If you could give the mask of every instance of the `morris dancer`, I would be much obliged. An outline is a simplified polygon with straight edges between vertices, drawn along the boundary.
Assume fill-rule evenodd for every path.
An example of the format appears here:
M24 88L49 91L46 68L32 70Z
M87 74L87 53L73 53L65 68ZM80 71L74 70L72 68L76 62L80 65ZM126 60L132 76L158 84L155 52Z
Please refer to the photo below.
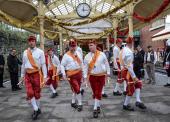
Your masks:
M79 112L82 111L83 107L82 102L82 96L80 92L81 82L82 76L83 64L83 60L81 54L77 51L76 50L76 41L74 40L70 40L69 45L69 50L66 54L65 53L61 62L61 67L64 80L68 80L73 93L72 98L71 106L79 111ZM78 105L77 106L76 100L78 101Z
M86 83L89 80L93 93L94 105L93 117L96 118L98 118L98 114L100 113L100 103L102 96L102 89L105 84L105 77L110 76L110 69L109 64L106 57L104 53L96 49L96 44L95 40L91 40L88 45L90 50L90 51L85 57L84 61L85 69L84 76Z
M46 63L48 71L48 77L49 79L47 81L47 85L49 85L52 92L51 98L54 98L59 95L58 94L56 91L56 90L58 86L59 78L60 66L60 62L57 56L55 55L54 54L52 49L50 47L47 52L48 54L46 58Z
M36 47L36 39L34 36L30 36L28 39L29 48L28 49L24 51L23 56L23 62L21 70L21 80L24 81L25 81L26 90L27 96L27 100L30 100L34 110L34 112L32 115L32 119L35 120L36 120L39 114L41 114L40 105L40 100L41 94L40 96L41 90L41 89L46 81L47 81L47 71L46 67L45 60L44 52L40 49Z
M129 104L130 102L130 100L134 93L135 91L136 97L136 106L140 108L141 109L146 109L146 107L142 102L140 98L140 91L142 87L142 81L137 78L133 70L133 53L131 49L130 48L131 44L133 40L131 37L128 37L126 40L127 44L128 45L124 47L120 53L120 57L119 57L121 65L122 66L123 66L122 72L122 76L127 82L127 94L123 105L123 109L126 110L130 111L134 111L134 108Z

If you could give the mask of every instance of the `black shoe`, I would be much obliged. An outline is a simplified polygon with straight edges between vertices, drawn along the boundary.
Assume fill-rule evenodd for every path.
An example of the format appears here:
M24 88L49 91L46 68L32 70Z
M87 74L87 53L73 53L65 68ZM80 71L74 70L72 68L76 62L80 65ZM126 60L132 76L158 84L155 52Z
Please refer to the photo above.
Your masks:
M107 98L108 96L108 95L104 93L103 95L102 93L102 96L103 98Z
M78 112L82 111L83 110L83 106L82 105L78 105L77 108Z
M41 114L41 109L38 109L38 113Z
M168 83L163 86L165 87L170 87L170 84Z
M16 88L12 88L12 91L17 91L17 89Z
M126 90L125 92L124 90L123 95L125 95L126 97L127 93Z
M80 89L82 90L80 92L83 97L84 94L84 89Z
M116 96L121 96L123 94L121 92L117 91L118 92L113 92L113 95Z
M41 114L41 110L39 108L36 112L35 110L33 114L32 113L32 118L33 120L37 120L38 116Z
M93 112L93 118L98 118L98 112L99 111L95 110Z
M19 87L15 88L18 90L22 90L23 89Z
M54 98L59 95L56 93L52 93L51 98Z
M136 107L140 108L141 109L146 109L147 108L144 104L140 102L136 102Z
M72 107L76 109L77 109L77 104L75 103L71 103L71 107Z
M134 111L134 108L129 105L123 105L123 109L129 111Z
M60 95L56 92L55 95L58 96Z
M101 111L100 107L97 107L97 111L99 115L101 112Z
M0 88L7 88L4 86L0 86Z

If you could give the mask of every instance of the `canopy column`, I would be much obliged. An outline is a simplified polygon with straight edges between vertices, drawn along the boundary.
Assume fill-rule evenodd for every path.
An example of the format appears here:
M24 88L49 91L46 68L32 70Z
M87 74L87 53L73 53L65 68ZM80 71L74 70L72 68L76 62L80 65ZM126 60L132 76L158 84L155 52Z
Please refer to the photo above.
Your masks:
M63 55L63 37L62 30L63 29L59 28L59 43L60 51L60 55Z
M117 36L117 30L118 24L118 20L115 16L113 19L113 23L114 33L114 46L116 44Z
M106 48L108 52L110 48L110 43L109 36L108 34L106 41Z
M40 33L40 47L43 51L44 49L44 12L43 5L43 1L40 0L39 3L39 19L40 29L39 27L40 31L39 29Z
M128 17L128 21L129 31L129 35L128 36L133 38L133 16L134 8L133 3L130 3L127 7ZM132 43L132 49L134 49L134 40Z

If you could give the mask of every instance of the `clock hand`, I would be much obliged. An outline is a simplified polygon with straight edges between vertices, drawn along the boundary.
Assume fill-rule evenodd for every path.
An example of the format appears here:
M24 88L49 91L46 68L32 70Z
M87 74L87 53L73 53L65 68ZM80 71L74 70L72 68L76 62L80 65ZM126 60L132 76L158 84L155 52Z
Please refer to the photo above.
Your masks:
M84 4L83 6L83 12L84 10Z
M88 11L90 10L84 9L84 11Z

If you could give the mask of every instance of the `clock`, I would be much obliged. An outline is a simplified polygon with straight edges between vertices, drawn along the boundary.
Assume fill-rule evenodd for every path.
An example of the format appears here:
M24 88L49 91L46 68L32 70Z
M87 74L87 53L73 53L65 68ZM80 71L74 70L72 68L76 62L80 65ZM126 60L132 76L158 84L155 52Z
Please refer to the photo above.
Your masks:
M84 18L89 16L91 11L91 10L90 6L86 3L81 3L77 6L76 11L79 17Z

